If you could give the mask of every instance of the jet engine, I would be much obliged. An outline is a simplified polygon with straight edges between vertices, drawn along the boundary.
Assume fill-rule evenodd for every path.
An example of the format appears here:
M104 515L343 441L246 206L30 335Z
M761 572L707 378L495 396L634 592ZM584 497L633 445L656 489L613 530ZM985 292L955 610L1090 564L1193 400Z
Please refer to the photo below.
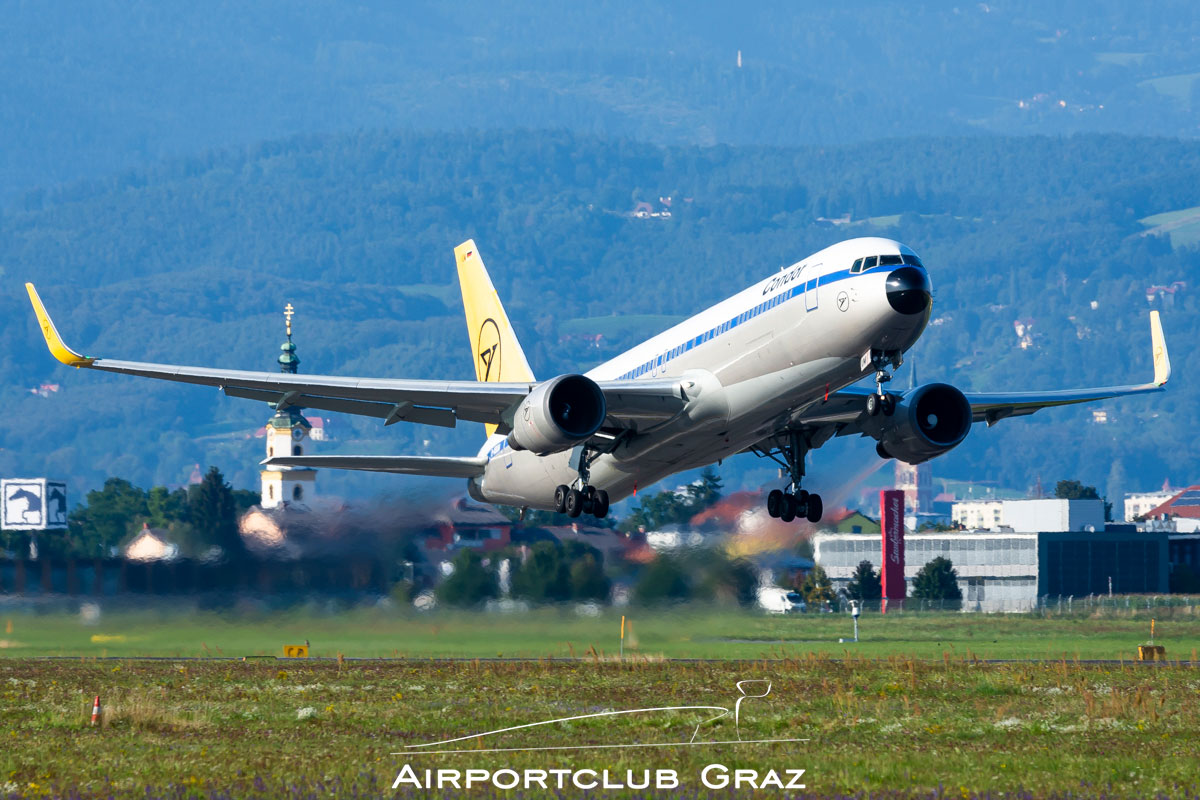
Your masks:
M947 384L934 383L920 386L898 401L893 415L884 422L880 431L878 450L881 456L895 458L910 464L920 463L949 451L964 440L972 425L972 414L970 404L960 390Z
M566 450L586 440L598 431L606 416L606 404L602 389L592 380L580 374L566 374L540 384L517 407L507 442L515 450L529 450L541 456Z

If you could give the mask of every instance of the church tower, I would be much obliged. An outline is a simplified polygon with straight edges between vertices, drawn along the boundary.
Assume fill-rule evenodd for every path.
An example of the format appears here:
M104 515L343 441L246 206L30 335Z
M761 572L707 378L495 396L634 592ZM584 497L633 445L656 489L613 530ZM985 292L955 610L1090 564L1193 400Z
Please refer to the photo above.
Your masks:
M272 467L261 471L262 509L272 509L287 505L306 505L315 499L315 469L299 467ZM312 440L311 434L312 426L302 414L302 408L293 404L274 404L275 414L266 425L266 445L267 457L311 454ZM278 361L282 373L296 374L300 363L292 337L292 318L295 311L289 302L285 311L287 341L281 345Z

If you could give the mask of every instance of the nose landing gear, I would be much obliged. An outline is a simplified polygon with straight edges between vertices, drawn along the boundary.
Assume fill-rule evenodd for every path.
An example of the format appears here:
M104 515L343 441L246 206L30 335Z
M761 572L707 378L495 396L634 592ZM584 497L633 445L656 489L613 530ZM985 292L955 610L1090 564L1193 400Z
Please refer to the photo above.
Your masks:
M898 351L889 351L871 350L870 355L870 362L876 371L875 377L876 387L875 393L868 395L865 401L865 413L869 416L876 416L881 413L885 416L893 416L896 406L896 397L884 391L883 384L891 380L893 376L888 372L887 367L898 368L903 362L903 355Z
M798 518L806 519L811 523L818 523L823 515L823 502L820 495L809 493L799 487L804 475L804 459L808 449L798 433L790 432L778 445L767 449L753 448L757 455L775 460L789 474L791 481L786 490L774 489L767 495L767 512L772 517L789 523Z

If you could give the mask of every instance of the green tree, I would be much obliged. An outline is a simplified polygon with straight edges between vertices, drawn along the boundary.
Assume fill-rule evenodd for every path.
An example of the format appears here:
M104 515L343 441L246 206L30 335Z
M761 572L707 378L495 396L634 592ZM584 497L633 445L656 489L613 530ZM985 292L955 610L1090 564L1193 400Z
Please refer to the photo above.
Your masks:
M577 600L587 600L603 602L608 600L611 588L611 582L604 572L602 564L591 554L585 554L571 562L569 579L571 596Z
M86 505L76 507L68 516L68 532L66 541L62 545L63 554L84 557L107 556L149 516L147 493L122 478L108 478L101 489L89 492L86 497Z
M686 487L683 492L666 490L647 497L629 514L619 527L624 531L636 531L643 526L648 530L657 530L666 526L684 524L697 514L713 505L721 496L722 482L720 476L710 467L706 467L696 481Z
M646 566L634 587L634 598L641 604L654 604L683 601L691 598L691 586L686 573L677 559L671 556L660 554Z
M200 540L207 545L220 547L226 558L235 559L243 558L246 552L237 527L237 506L232 489L216 466L211 466L200 483L190 488L188 495L188 509L190 519Z
M569 566L563 558L561 549L557 543L549 541L542 541L534 544L525 560L517 566L512 575L512 594L536 603L559 602L569 599L571 595L570 576Z
M713 505L721 498L722 480L712 467L708 466L704 468L699 478L687 487L690 510L692 516L705 510Z
M453 572L438 585L435 592L439 602L452 606L463 607L473 607L481 605L485 600L496 598L499 593L498 582L494 571L484 564L479 552L469 549L462 549L452 558Z
M165 487L159 486L151 489L147 495L147 501L148 523L155 528L168 528L174 523L188 522L190 518L190 513L187 490L179 489L172 492Z
M744 606L753 605L757 598L758 572L747 559L730 557L722 550L709 550L688 561L689 573L700 575L696 595L721 602L738 604Z
M881 599L882 595L881 577L873 567L870 561L862 560L857 566L846 588L847 597L861 601L871 601Z
M1080 482L1076 480L1061 480L1056 483L1055 494L1055 498L1072 500L1077 499L1101 499L1095 486L1085 486Z
M818 563L809 572L800 588L800 592L804 598L810 610L820 610L827 601L832 607L836 601L836 596L833 590L831 581L823 568Z
M945 601L961 601L962 594L957 581L958 576L951 561L939 555L924 565L914 578L912 596L919 599Z

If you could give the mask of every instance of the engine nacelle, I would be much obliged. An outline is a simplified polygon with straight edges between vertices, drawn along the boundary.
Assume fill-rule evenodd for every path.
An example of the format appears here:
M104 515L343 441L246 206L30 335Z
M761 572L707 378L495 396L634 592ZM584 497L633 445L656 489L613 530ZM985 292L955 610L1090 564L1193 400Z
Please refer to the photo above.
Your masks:
M898 402L893 416L884 421L879 439L880 453L910 464L920 463L949 451L965 439L972 424L971 406L961 391L951 385L935 383L918 387Z
M599 430L606 416L606 404L602 389L592 380L580 374L566 374L540 384L518 405L507 441L513 450L529 450L541 456L566 450L586 440Z

